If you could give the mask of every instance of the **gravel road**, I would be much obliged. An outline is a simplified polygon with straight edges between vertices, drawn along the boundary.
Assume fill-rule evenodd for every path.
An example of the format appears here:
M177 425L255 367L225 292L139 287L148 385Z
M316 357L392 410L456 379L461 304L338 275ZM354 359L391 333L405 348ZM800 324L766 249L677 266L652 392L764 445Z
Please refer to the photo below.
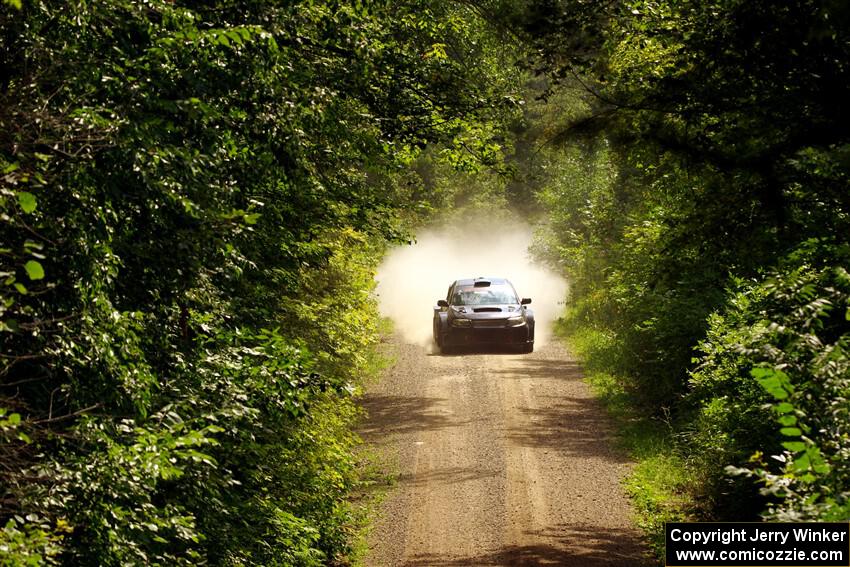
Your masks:
M398 483L383 502L369 541L370 551L365 564L370 567L548 565L593 567L644 565L645 548L631 520L632 510L619 482L630 467L623 453L612 446L612 429L602 408L582 381L581 370L562 347L553 343L530 355L493 352L440 356L397 338L394 347L397 362L363 399L369 416L361 432L367 442L378 447L398 473Z

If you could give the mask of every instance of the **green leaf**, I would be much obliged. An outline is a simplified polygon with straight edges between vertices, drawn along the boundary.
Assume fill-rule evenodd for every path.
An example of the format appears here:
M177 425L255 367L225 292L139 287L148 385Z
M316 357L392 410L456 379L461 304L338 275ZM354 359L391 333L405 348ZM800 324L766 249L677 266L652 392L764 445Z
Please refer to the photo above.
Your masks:
M41 264L35 260L31 260L26 263L24 267L31 281L32 280L39 280L44 278L45 274L44 270Z
M774 410L781 414L786 414L791 412L794 410L794 406L787 402L783 402L774 407Z
M796 437L802 434L801 428L793 427L785 427L780 429L780 433L786 436Z
M3 0L5 4L9 5L19 10L22 9L22 0Z
M19 293L23 295L27 295L28 291L26 287L22 284L18 282L13 284L15 288Z
M793 393L794 389L787 374L779 370L775 370L771 368L758 367L753 369L749 372L765 390L776 399L781 400L788 398L791 393Z
M810 464L810 459L808 453L803 453L793 461L794 469L797 472L805 472L809 470Z
M31 213L36 210L37 205L37 201L36 197L32 193L26 192L18 192L17 197L19 204L25 213Z
M226 36L230 38L235 43L240 46L243 42L242 36L236 31L232 30L225 31Z
M806 446L804 442L798 441L790 441L786 442L782 442L782 446L786 449L793 452L797 452L805 450Z
M797 417L793 415L784 415L778 418L779 423L784 426L791 426L797 424Z
M814 471L820 474L825 474L829 472L830 468L829 464L825 463L826 462L822 462L817 464L813 464L812 467Z

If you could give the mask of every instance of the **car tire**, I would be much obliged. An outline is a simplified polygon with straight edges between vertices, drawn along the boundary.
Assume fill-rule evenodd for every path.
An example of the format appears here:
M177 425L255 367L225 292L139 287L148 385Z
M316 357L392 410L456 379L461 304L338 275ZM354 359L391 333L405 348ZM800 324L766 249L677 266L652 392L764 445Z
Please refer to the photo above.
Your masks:
M521 346L521 352L526 354L531 353L533 352L534 344L533 342L529 342L524 344Z

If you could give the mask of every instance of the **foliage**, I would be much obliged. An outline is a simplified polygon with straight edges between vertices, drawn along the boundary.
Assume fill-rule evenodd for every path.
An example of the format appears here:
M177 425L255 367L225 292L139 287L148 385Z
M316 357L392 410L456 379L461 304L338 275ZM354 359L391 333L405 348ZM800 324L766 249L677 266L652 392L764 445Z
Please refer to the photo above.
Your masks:
M847 352L850 329L847 314L850 307L850 277L844 267L850 257L846 246L837 247L818 241L810 241L789 256L769 278L743 293L761 298L745 309L738 308L737 321L718 320L715 325L725 333L736 333L735 349L742 353L735 368L740 376L727 396L742 398L741 391L758 389L767 403L759 406L760 427L754 427L745 434L752 438L745 446L748 450L731 461L730 470L758 480L764 494L772 498L766 514L770 518L791 521L846 518L850 496L850 472L847 464L850 417L846 396L850 390L850 359ZM740 420L746 422L757 421L754 416ZM736 437L743 437L743 431L735 429ZM736 445L741 445L744 439L736 439Z
M688 491L701 516L708 519L801 518L822 519L846 516L847 473L835 464L847 450L835 439L845 435L847 419L831 405L846 405L848 391L843 363L841 278L850 231L848 192L850 125L843 101L848 93L848 6L839 2L688 1L552 2L530 0L522 3L489 2L493 18L539 48L544 56L528 64L545 75L534 88L543 101L573 100L543 110L556 130L539 135L544 168L538 191L547 219L537 251L570 276L574 324L610 337L606 351L587 355L605 358L624 392L646 413L672 420L671 451L685 463L694 481ZM728 470L751 472L730 477Z
M57 556L61 553L62 549L61 543L64 530L68 527L60 520L55 527L50 525L34 514L29 514L27 518L15 517L9 519L3 529L2 544L0 544L0 566L9 567L24 565L55 565Z
M0 5L0 406L0 517L6 527L0 537L12 563L125 564L317 565L345 563L355 525L345 500L356 480L350 427L357 414L351 397L369 364L366 353L376 339L371 273L386 243L404 240L410 220L432 197L424 191L412 202L401 183L425 147L456 168L498 167L504 141L503 125L519 106L496 46L470 9L448 2L221 2L109 0L101 3L37 1Z

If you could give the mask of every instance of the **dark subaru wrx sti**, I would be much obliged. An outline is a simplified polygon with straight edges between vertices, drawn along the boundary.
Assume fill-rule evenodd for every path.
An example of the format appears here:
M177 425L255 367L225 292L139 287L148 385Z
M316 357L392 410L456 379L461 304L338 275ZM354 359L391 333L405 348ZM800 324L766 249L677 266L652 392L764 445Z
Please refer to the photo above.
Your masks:
M440 299L434 309L433 326L434 340L444 354L458 346L512 345L522 352L532 352L534 341L534 318L532 310L526 306L532 302L528 297L520 300L512 284L505 278L476 278L457 280L449 287L446 299Z

